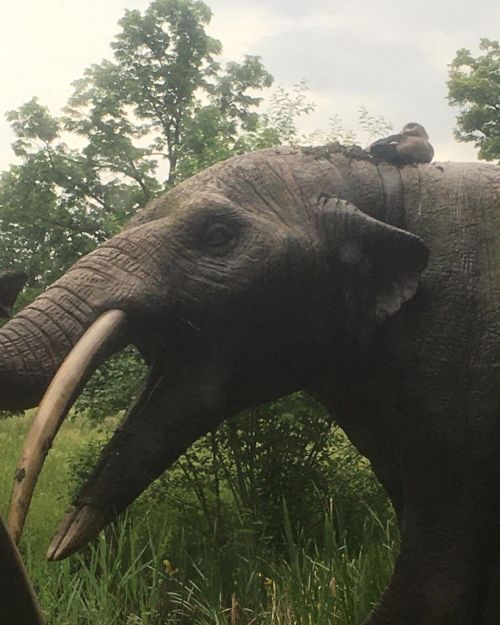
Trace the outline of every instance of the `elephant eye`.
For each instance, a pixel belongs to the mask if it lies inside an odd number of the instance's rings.
[[[227,246],[233,240],[233,232],[228,226],[220,223],[215,223],[210,225],[205,234],[205,244],[210,248],[214,250],[220,251]]]

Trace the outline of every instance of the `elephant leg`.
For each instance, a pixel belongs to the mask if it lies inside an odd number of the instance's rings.
[[[417,522],[411,518],[411,514],[407,506],[403,526],[401,548],[390,583],[378,604],[364,625],[471,625],[476,622],[484,604],[484,582],[482,578],[481,559],[476,552],[474,545],[465,544],[463,535],[455,523],[439,523],[430,527],[425,521]]]
[[[485,594],[484,606],[479,617],[472,625],[497,625],[500,621],[500,566],[498,566],[487,587]]]
[[[371,458],[371,465],[374,473],[386,492],[390,500],[396,515],[400,531],[402,529],[404,508],[404,493],[400,473],[396,466],[386,460]]]

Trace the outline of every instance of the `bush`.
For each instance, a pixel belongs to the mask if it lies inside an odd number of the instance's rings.
[[[299,393],[270,404],[242,413],[199,441],[138,499],[123,520],[108,529],[101,540],[72,561],[72,574],[82,579],[81,602],[87,604],[99,587],[100,615],[118,602],[123,622],[157,625],[221,625],[228,622],[246,625],[255,622],[270,625],[305,622],[320,625],[351,625],[362,620],[378,597],[390,573],[398,535],[388,503],[369,467],[322,408],[305,394]],[[103,444],[93,440],[71,458],[72,488],[87,477]]]
[[[316,541],[320,541],[325,507],[332,508],[338,534],[354,545],[361,542],[367,515],[374,515],[384,525],[392,513],[385,494],[374,476],[368,463],[356,450],[322,407],[306,394],[297,393],[286,398],[242,413],[199,440],[161,477],[146,491],[132,509],[131,514],[143,515],[147,511],[161,519],[166,514],[192,533],[192,540],[196,541],[200,531],[210,534],[217,545],[222,545],[237,526],[252,532],[262,540],[264,535],[270,546],[279,548],[285,538],[283,532],[283,509],[286,508],[290,525]],[[103,443],[93,440],[72,458],[72,494],[87,477],[95,463]],[[334,513],[337,508],[343,510],[340,518]]]
[[[143,359],[135,348],[131,346],[113,356],[97,369],[85,387],[75,404],[74,410],[79,414],[83,414],[92,420],[101,420],[122,410],[126,410],[138,393],[146,372],[146,366]]]

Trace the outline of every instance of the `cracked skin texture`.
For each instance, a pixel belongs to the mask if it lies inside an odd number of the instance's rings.
[[[215,205],[226,202],[255,214],[272,214],[276,223],[297,229],[312,220],[316,202],[321,196],[342,198],[377,220],[412,232],[423,239],[432,253],[415,297],[374,331],[324,358],[302,385],[325,404],[356,445],[368,457],[397,510],[402,536],[401,550],[391,582],[380,603],[367,620],[368,625],[497,625],[500,619],[500,402],[500,168],[488,165],[447,163],[397,168],[387,163],[376,163],[364,150],[333,145],[318,148],[287,148],[265,150],[217,164],[185,182],[140,210],[114,244],[113,257],[124,253],[126,241],[142,263],[159,252],[155,247],[147,249],[133,237],[146,226],[152,238],[156,220],[161,231],[165,218],[173,223],[208,198]],[[67,280],[107,258],[107,245],[67,273]],[[87,297],[91,298],[94,286],[83,280],[79,318],[84,320]],[[34,401],[50,376],[47,372],[32,394]],[[106,302],[91,303],[94,311],[106,308]],[[58,358],[49,353],[50,368],[56,368]],[[64,289],[65,304],[70,306],[71,294]],[[152,271],[144,279],[163,279]]]

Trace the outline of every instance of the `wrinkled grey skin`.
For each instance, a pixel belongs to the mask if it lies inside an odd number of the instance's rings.
[[[389,587],[367,622],[371,625],[496,625],[500,620],[498,584],[500,557],[500,340],[500,167],[476,164],[444,164],[401,167],[378,162],[360,150],[346,150],[334,145],[328,148],[267,150],[231,159],[196,176],[150,204],[134,218],[128,229],[77,263],[68,273],[0,331],[0,409],[36,405],[66,353],[99,313],[117,307],[129,314],[129,339],[138,346],[150,364],[150,374],[144,390],[100,460],[92,477],[77,498],[76,505],[91,504],[108,520],[125,507],[195,439],[240,409],[306,388],[328,408],[372,465],[394,504],[401,525],[401,552]],[[412,298],[420,274],[420,288]]]

